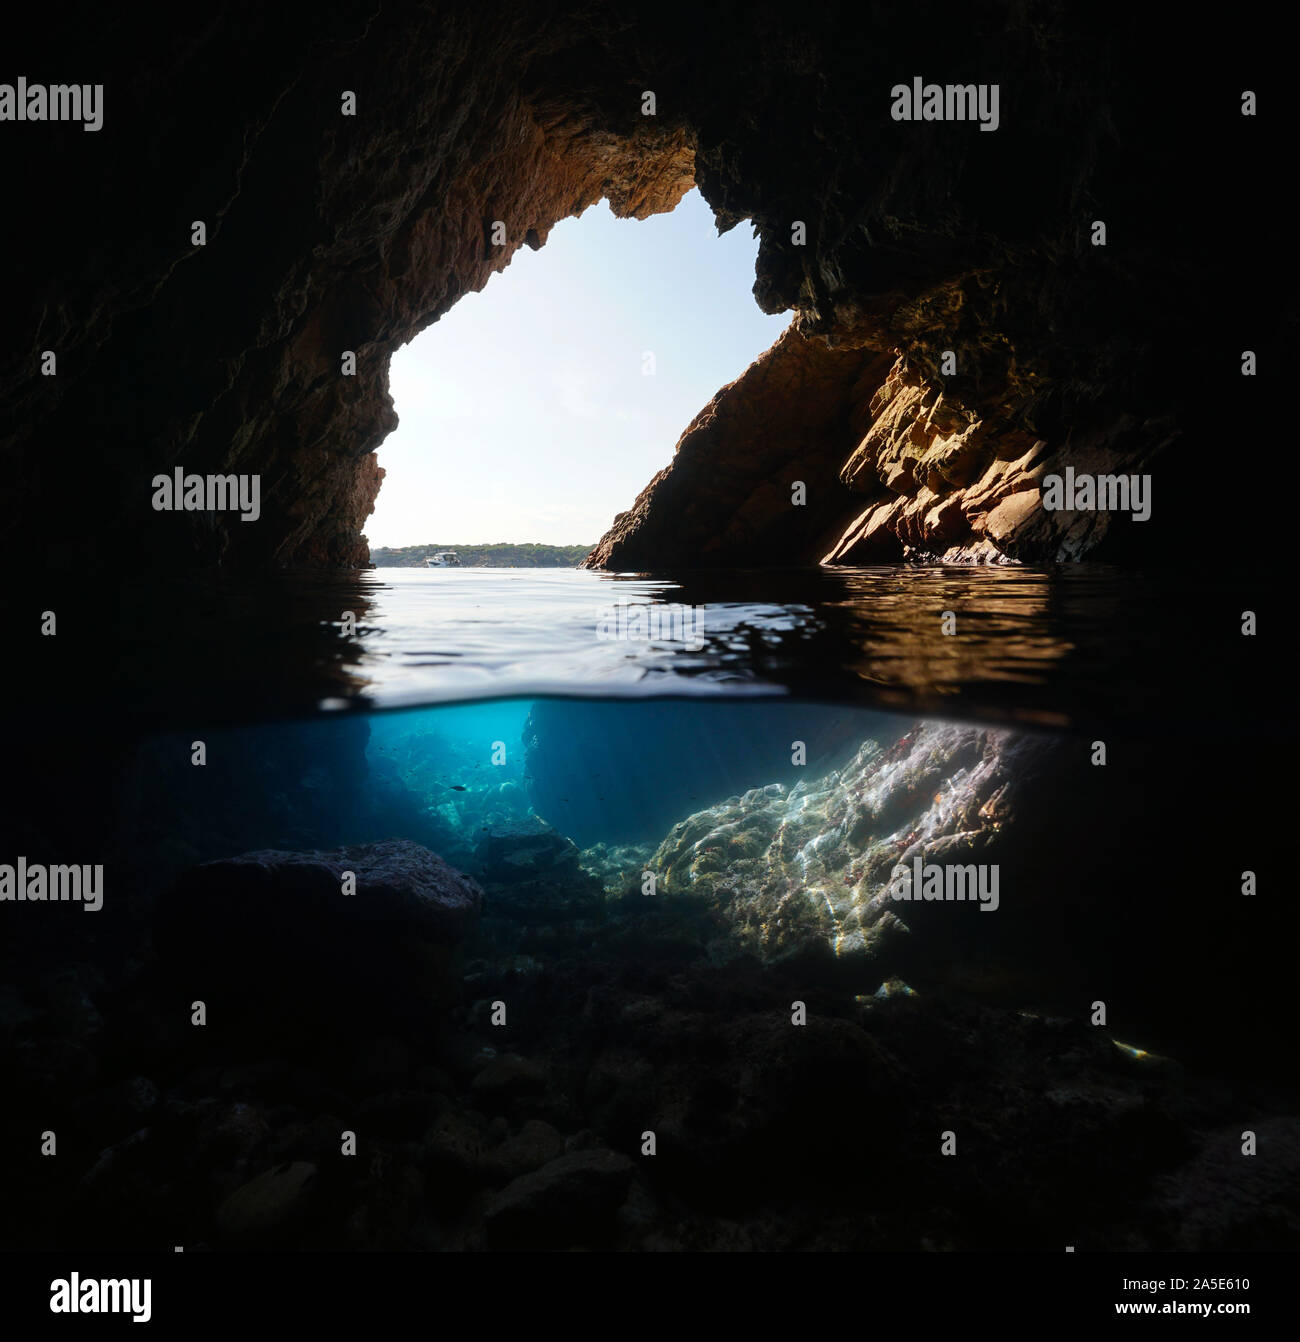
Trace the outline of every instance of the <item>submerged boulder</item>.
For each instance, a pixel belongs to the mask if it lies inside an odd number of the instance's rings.
[[[481,839],[476,854],[478,868],[489,895],[492,914],[534,923],[563,920],[596,912],[602,900],[602,883],[583,869],[578,846],[538,816],[494,825]]]
[[[216,1225],[222,1241],[232,1247],[272,1247],[298,1229],[309,1212],[316,1185],[317,1167],[309,1162],[298,1161],[284,1163],[261,1174],[241,1186],[222,1203],[216,1214]]]
[[[495,1248],[536,1248],[600,1239],[626,1195],[635,1169],[630,1159],[609,1149],[574,1150],[512,1181],[490,1201],[484,1214],[489,1245]]]
[[[201,865],[184,873],[160,904],[154,935],[164,972],[195,998],[215,995],[228,1011],[277,1009],[311,1017],[345,1015],[350,1018],[397,1015],[444,998],[450,988],[450,954],[475,926],[483,898],[480,886],[427,849],[403,839],[307,853],[263,851]]]
[[[674,827],[651,860],[664,894],[702,897],[720,912],[732,944],[769,962],[823,964],[829,955],[848,976],[875,974],[887,947],[896,960],[902,932],[920,933],[931,951],[955,932],[970,931],[970,917],[982,908],[996,909],[1000,868],[1008,858],[1003,830],[1023,818],[1027,794],[1042,786],[1060,750],[1041,738],[963,725],[932,722],[918,725],[886,748],[867,740],[846,767],[788,789],[779,785],[755,789],[694,814]],[[920,886],[897,897],[899,871],[959,875],[970,887],[935,904]],[[1019,901],[1029,897],[1023,886],[1010,892]]]
[[[579,875],[579,849],[540,817],[532,816],[524,820],[507,822],[493,827],[479,843],[477,854],[485,880],[513,885],[526,880],[545,879],[556,880]]]

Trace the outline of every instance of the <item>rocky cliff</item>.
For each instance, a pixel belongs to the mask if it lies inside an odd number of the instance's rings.
[[[373,451],[396,422],[386,383],[390,354],[568,216],[604,197],[624,217],[669,210],[696,183],[724,229],[750,219],[761,237],[754,296],[765,312],[791,311],[795,328],[697,417],[671,466],[601,542],[588,562],[619,567],[927,554],[1046,557],[1157,546],[1185,525],[1189,484],[1248,410],[1254,384],[1239,376],[1242,349],[1268,350],[1287,320],[1266,277],[1276,226],[1251,206],[1268,175],[1259,119],[1241,115],[1241,95],[1259,73],[1233,50],[1250,25],[1199,33],[1137,8],[982,0],[959,8],[921,0],[914,4],[709,6],[684,27],[666,10],[578,4],[302,7],[221,3],[167,27],[86,6],[58,35],[15,31],[8,64],[34,78],[103,80],[103,125],[5,124],[4,254],[14,261],[0,361],[0,438],[10,502],[5,544],[59,567],[144,554],[184,563],[351,565],[367,559],[362,529],[382,478]],[[1092,518],[1043,518],[1037,482],[1051,465],[1161,471],[1156,522],[1111,529]],[[259,474],[263,501],[256,525],[231,513],[154,511],[151,478],[175,469]],[[913,77],[1000,86],[1000,125],[892,121],[890,88]],[[794,479],[808,489],[803,509],[788,502]]]

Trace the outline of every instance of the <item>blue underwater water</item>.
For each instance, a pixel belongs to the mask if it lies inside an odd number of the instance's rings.
[[[175,844],[180,837],[206,860],[251,848],[326,846],[400,835],[435,842],[436,850],[466,859],[480,832],[492,825],[534,817],[582,847],[600,843],[657,843],[676,822],[741,793],[822,773],[848,760],[868,739],[888,739],[902,731],[905,719],[862,706],[777,699],[730,699],[717,695],[701,699],[509,698],[214,728],[204,732],[207,759],[200,769],[190,764],[191,733],[158,733],[141,748],[132,788],[122,794],[125,830]]]
[[[484,886],[483,925],[508,906],[509,927],[491,932],[496,951],[521,948],[542,922],[554,927],[567,888],[595,891],[595,903],[571,920],[580,940],[586,916],[617,923],[649,871],[663,893],[691,902],[723,928],[691,929],[698,955],[753,955],[763,964],[823,956],[854,990],[872,992],[903,971],[922,982],[962,986],[1026,1008],[1063,1010],[1113,984],[1131,1008],[1129,1032],[1145,1042],[1168,1040],[1194,1016],[1219,1013],[1197,987],[1207,974],[1226,984],[1236,972],[1224,930],[1179,915],[1189,898],[1205,897],[1206,870],[1198,849],[1161,842],[1162,869],[1123,913],[1124,937],[1097,904],[1154,835],[1171,835],[1183,821],[1183,797],[1166,782],[1206,759],[1199,739],[1189,738],[1179,759],[1167,738],[1113,738],[1122,768],[1098,767],[1091,736],[930,717],[841,702],[713,694],[706,698],[514,697],[155,733],[134,751],[116,790],[121,859],[140,889],[158,896],[193,866],[253,852],[320,853],[396,840],[416,844]],[[1000,882],[997,902],[980,917],[972,900],[901,905],[892,892],[896,868],[932,861]],[[1150,949],[1159,943],[1168,955],[1155,972]],[[204,763],[193,766],[195,736],[203,737]]]
[[[655,700],[625,703],[596,700],[545,699],[497,701],[378,714],[371,719],[366,758],[375,783],[412,790],[461,829],[472,827],[475,818],[538,815],[581,844],[657,840],[679,819],[733,795],[772,783],[793,783],[802,772],[825,768],[851,753],[888,715],[843,705]]]

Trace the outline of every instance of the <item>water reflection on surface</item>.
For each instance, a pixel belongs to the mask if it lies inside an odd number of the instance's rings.
[[[119,702],[149,717],[179,713],[242,717],[334,707],[381,707],[484,696],[554,694],[798,694],[858,700],[892,708],[1070,726],[1089,720],[1160,718],[1231,698],[1234,720],[1246,710],[1230,689],[1249,687],[1253,641],[1240,635],[1241,610],[1251,607],[1251,583],[1229,572],[1198,576],[1194,587],[1179,573],[1144,575],[1097,566],[914,568],[901,566],[704,573],[652,578],[570,570],[386,569],[344,574],[282,574],[246,583],[232,577],[158,583],[124,596],[120,607]],[[673,620],[683,614],[697,638],[690,647],[673,639]],[[651,611],[665,623],[657,637],[637,637]]]

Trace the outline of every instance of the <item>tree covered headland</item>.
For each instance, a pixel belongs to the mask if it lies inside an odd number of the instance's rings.
[[[559,546],[536,543],[501,543],[477,545],[461,545],[429,543],[399,548],[371,547],[371,562],[378,567],[423,567],[426,559],[440,551],[452,551],[458,556],[461,566],[548,568],[574,567],[592,550],[590,545]]]

